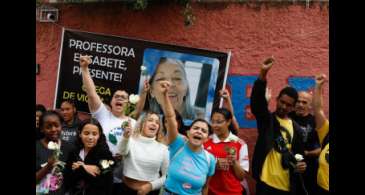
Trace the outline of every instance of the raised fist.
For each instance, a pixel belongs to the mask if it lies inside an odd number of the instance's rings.
[[[79,64],[80,62],[80,67],[83,68],[89,67],[87,66],[92,63],[91,56],[86,55],[84,56],[81,55],[80,57],[80,61]]]
[[[268,58],[263,62],[261,69],[262,68],[264,70],[268,71],[272,66],[274,62],[274,60],[273,56]]]
[[[315,77],[316,85],[323,85],[323,83],[327,81],[327,78],[325,74],[321,74],[319,75],[318,75]]]
[[[224,89],[219,91],[220,96],[224,98],[225,99],[231,98],[230,97],[230,95],[227,89]]]

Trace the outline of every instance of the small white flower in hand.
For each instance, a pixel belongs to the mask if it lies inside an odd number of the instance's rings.
[[[109,167],[109,163],[108,160],[102,160],[101,163],[100,163],[103,169],[107,169]]]
[[[297,161],[301,161],[304,160],[303,156],[301,154],[297,154],[296,153],[295,158]]]
[[[46,166],[48,163],[48,162],[41,164],[41,166],[42,168]]]
[[[129,96],[129,102],[133,104],[136,104],[139,100],[140,99],[138,95],[132,94]]]
[[[47,148],[51,150],[55,150],[59,149],[59,145],[56,143],[52,141],[49,142],[47,147],[49,147]]]
[[[113,165],[114,163],[114,161],[110,160],[108,161],[109,165]]]
[[[147,67],[143,65],[140,67],[141,71],[141,75],[144,76],[145,76],[145,80],[147,80],[148,76],[148,74]]]

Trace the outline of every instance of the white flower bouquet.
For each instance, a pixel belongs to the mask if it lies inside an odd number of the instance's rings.
[[[304,160],[303,156],[300,154],[295,154],[295,158],[297,162],[298,160],[298,162]]]
[[[36,189],[36,194],[47,194],[51,191],[55,191],[59,189],[61,186],[63,181],[63,177],[62,172],[65,166],[65,163],[59,160],[59,157],[62,153],[60,149],[60,145],[57,143],[50,141],[48,144],[48,149],[53,151],[53,157],[56,161],[50,173],[49,173],[37,184]],[[46,163],[40,166],[44,167],[48,164]]]
[[[143,76],[146,76],[148,74],[146,66],[143,65],[139,68],[141,68],[141,72]]]
[[[136,109],[136,105],[138,102],[140,98],[139,95],[131,94],[129,97],[129,101],[125,107],[124,112],[125,115],[128,116]]]
[[[112,170],[112,166],[114,165],[114,161],[112,160],[100,160],[99,164],[100,164],[101,169],[101,173],[104,174]]]

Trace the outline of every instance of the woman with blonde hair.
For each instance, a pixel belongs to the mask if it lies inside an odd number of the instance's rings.
[[[161,136],[159,136],[161,129],[161,121],[158,114],[151,112],[147,112],[140,117],[133,132],[129,123],[125,128],[125,131],[121,140],[118,145],[119,152],[124,157],[123,178],[123,194],[134,194],[143,195],[147,194],[154,195],[158,195],[160,189],[165,182],[167,169],[169,162],[168,147],[161,143],[160,142]]]

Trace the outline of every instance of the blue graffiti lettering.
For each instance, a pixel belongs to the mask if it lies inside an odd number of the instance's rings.
[[[300,76],[296,77],[289,77],[288,80],[288,84],[293,87],[298,91],[308,91],[312,90],[315,85],[315,79],[314,77],[304,76]]]
[[[249,98],[250,94],[247,94],[252,90],[248,90],[253,86],[254,81],[257,79],[257,76],[249,76],[231,75],[233,76],[228,76],[227,80],[227,84],[231,87],[231,95],[233,107],[235,108],[234,113],[235,111],[235,116],[239,124],[240,128],[255,128],[256,126],[256,120],[249,117],[250,113],[246,112],[249,110],[250,103],[250,99]]]

